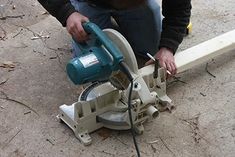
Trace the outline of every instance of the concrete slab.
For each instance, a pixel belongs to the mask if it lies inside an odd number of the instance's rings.
[[[15,26],[14,20],[20,21],[20,19],[8,19],[4,21],[0,20],[2,28],[6,30],[7,34],[6,38],[0,41],[0,63],[7,61],[13,62],[15,68],[0,68],[0,157],[63,157],[68,156],[95,157],[123,156],[128,157],[135,156],[135,152],[131,135],[128,131],[114,131],[103,129],[92,134],[93,144],[88,147],[83,146],[75,137],[70,129],[65,125],[60,123],[56,118],[59,106],[64,103],[69,104],[76,101],[77,97],[80,92],[80,88],[72,84],[68,79],[65,72],[65,66],[70,57],[70,38],[67,33],[55,19],[49,16],[40,15],[39,20],[31,19],[25,21],[32,21],[24,25],[24,22],[21,23],[22,27]],[[233,157],[235,153],[235,95],[235,50],[222,56],[215,58],[208,63],[208,69],[215,77],[208,74],[205,69],[206,63],[185,72],[179,75],[186,84],[181,82],[168,82],[168,95],[173,99],[178,109],[172,113],[162,113],[159,118],[145,124],[145,131],[143,135],[137,137],[142,156],[179,157],[205,157],[209,156],[218,157],[224,156],[229,157]],[[193,34],[186,37],[180,48],[182,50],[192,46],[235,28],[235,16],[234,12],[235,4],[232,0],[228,0],[225,2],[221,0],[198,0],[193,2],[192,22],[193,24]],[[18,5],[34,10],[39,4],[35,1],[24,0],[25,4]],[[49,39],[39,40],[30,40],[34,33],[39,33],[43,31],[44,35],[50,35]],[[34,12],[29,12],[35,16],[43,11],[42,8]],[[12,13],[23,13],[27,14],[27,9],[24,10],[20,9]],[[10,6],[17,2],[13,2],[6,5]],[[35,7],[30,5],[35,3]]]

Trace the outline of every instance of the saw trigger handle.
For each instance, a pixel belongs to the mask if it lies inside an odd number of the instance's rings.
[[[123,56],[119,49],[116,46],[107,36],[97,25],[91,22],[85,22],[84,24],[83,22],[83,27],[86,32],[87,33],[91,35],[91,36],[95,38],[94,46],[103,46],[108,52],[112,57],[113,63],[113,64],[115,67],[123,60]],[[85,45],[85,49],[89,45],[90,48],[92,46],[87,43],[88,45]],[[83,44],[79,46],[83,46],[85,44],[83,43]]]

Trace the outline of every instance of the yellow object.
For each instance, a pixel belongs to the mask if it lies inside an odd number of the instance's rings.
[[[187,32],[186,33],[187,35],[192,33],[192,23],[190,22],[187,27]]]

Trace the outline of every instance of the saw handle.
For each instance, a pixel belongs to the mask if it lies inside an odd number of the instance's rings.
[[[90,40],[94,40],[94,42],[90,42],[88,41],[81,43],[75,41],[77,40],[74,40],[82,52],[89,52],[89,49],[92,47],[102,47],[102,46],[108,51],[104,51],[110,54],[108,54],[109,58],[111,54],[112,57],[111,58],[113,62],[112,64],[113,64],[112,66],[114,70],[117,69],[118,65],[122,60],[123,62],[123,56],[119,49],[117,47],[108,37],[97,25],[91,22],[86,22],[82,24],[84,29],[86,32],[86,33],[90,34],[90,35],[92,39]]]

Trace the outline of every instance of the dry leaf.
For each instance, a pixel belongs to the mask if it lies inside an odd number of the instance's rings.
[[[6,61],[2,63],[1,62],[0,67],[4,68],[8,68],[12,69],[15,68],[15,64],[11,61]]]
[[[155,140],[153,141],[149,141],[146,143],[150,144],[153,144],[158,142],[160,140]]]
[[[41,15],[49,15],[49,12],[45,11],[44,12],[43,11]]]
[[[49,35],[43,36],[44,35],[40,36],[37,36],[31,37],[31,40],[43,39],[43,38],[47,39],[51,37]]]
[[[111,130],[110,130],[106,128],[100,128],[102,129],[98,130],[98,135],[102,137],[102,140],[104,140],[110,137],[111,135]]]

